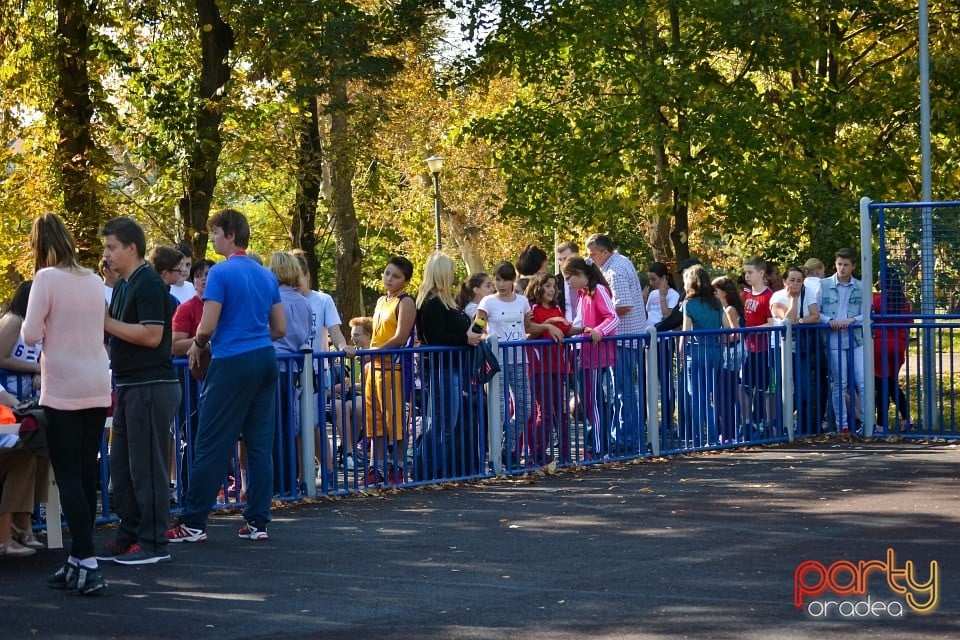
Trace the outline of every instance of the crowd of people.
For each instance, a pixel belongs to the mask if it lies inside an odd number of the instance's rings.
[[[746,259],[741,279],[714,277],[695,258],[679,265],[679,282],[661,261],[647,265],[646,280],[606,234],[590,235],[583,257],[576,242],[563,242],[552,257],[534,244],[486,273],[472,273],[457,288],[455,260],[438,250],[424,264],[418,293],[408,291],[416,267],[404,256],[391,256],[382,267],[382,294],[371,316],[350,318],[348,340],[332,297],[311,289],[307,260],[301,252],[274,251],[266,264],[248,248],[251,228],[242,213],[228,208],[209,218],[211,244],[223,261],[196,260],[187,244],[147,248],[144,230],[130,217],[112,219],[102,228],[103,257],[98,274],[79,265],[70,232],[55,214],[36,219],[30,236],[36,265],[34,280],[21,284],[0,321],[0,404],[12,405],[35,398],[44,412],[49,455],[72,540],[67,559],[49,578],[49,587],[96,595],[107,588],[100,564],[139,565],[170,561],[170,545],[205,541],[207,520],[233,468],[236,497],[245,506],[238,538],[267,540],[272,496],[287,482],[303,492],[307,479],[325,491],[351,476],[367,486],[480,475],[492,459],[510,470],[645,454],[649,417],[645,381],[652,375],[659,382],[661,432],[685,447],[712,446],[778,435],[780,338],[770,327],[789,321],[798,329],[793,351],[796,420],[804,434],[830,428],[849,433],[865,413],[861,321],[870,311],[848,249],[838,251],[830,278],[817,258],[780,272],[761,258]],[[45,485],[45,460],[0,440],[0,556],[29,555],[42,546],[30,529],[30,514]],[[889,400],[901,425],[909,425],[909,406],[898,381],[907,346],[906,330],[878,325],[874,338],[878,425],[887,429]],[[109,408],[113,413],[109,436],[111,490],[119,524],[112,539],[97,551],[93,542],[100,469],[98,458]],[[871,306],[885,317],[910,312],[900,279],[890,270]],[[302,425],[299,352],[313,351],[314,424]],[[301,464],[303,428],[314,430],[316,477],[306,478]],[[499,424],[486,415],[486,394],[497,399]],[[488,429],[503,435],[499,451],[489,445]],[[647,350],[657,349],[657,369],[647,370]],[[189,376],[177,371],[173,358],[186,358]],[[501,346],[491,362],[490,336]],[[658,339],[650,345],[647,328],[656,327]]]

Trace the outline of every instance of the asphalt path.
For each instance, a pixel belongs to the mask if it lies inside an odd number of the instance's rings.
[[[0,640],[26,638],[316,638],[332,639],[667,638],[955,638],[960,636],[960,453],[955,445],[881,442],[861,443],[830,441],[609,465],[434,488],[383,492],[303,503],[275,510],[267,543],[236,539],[240,516],[223,513],[210,520],[208,543],[172,545],[173,562],[139,567],[104,566],[109,588],[104,597],[84,597],[46,589],[45,576],[63,560],[63,551],[48,550],[26,559],[0,559]],[[892,548],[897,569],[911,560],[918,583],[927,579],[934,561],[939,573],[938,605],[930,614],[916,614],[890,587],[879,568],[867,578],[866,594],[846,597],[848,613],[858,601],[900,603],[905,615],[845,617],[835,609],[827,620],[811,614],[810,603],[844,600],[828,592],[794,605],[795,570],[802,562],[885,562]],[[102,527],[96,539],[106,542],[112,530]],[[850,580],[841,570],[834,584]]]

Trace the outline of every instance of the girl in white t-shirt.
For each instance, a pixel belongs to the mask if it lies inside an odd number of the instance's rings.
[[[647,326],[655,325],[670,315],[680,302],[679,293],[674,289],[671,276],[666,266],[661,262],[653,262],[648,268],[648,278],[650,283],[649,292],[646,299]]]
[[[523,345],[503,346],[504,342],[524,341],[528,332],[539,333],[546,332],[555,339],[558,331],[562,340],[562,332],[553,324],[540,325],[532,323],[530,303],[526,297],[515,293],[516,270],[510,262],[501,262],[494,271],[494,285],[496,293],[486,296],[480,301],[475,317],[486,322],[486,333],[497,336],[501,344],[500,353],[501,365],[500,386],[496,391],[499,401],[505,436],[504,464],[509,468],[519,468],[524,446],[523,433],[531,428],[534,418],[533,401],[525,364],[525,351]],[[507,410],[507,386],[512,394],[514,413],[512,421]]]
[[[472,319],[475,315],[480,302],[485,296],[494,294],[495,291],[492,280],[488,274],[483,272],[476,272],[461,284],[460,289],[455,300],[459,308]]]

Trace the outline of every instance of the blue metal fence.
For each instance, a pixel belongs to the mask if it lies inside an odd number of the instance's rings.
[[[839,348],[825,325],[790,325],[705,332],[670,332],[608,338],[597,345],[578,337],[559,344],[546,340],[493,344],[502,371],[485,382],[474,350],[430,347],[362,352],[354,359],[338,353],[284,355],[277,390],[274,491],[279,500],[292,500],[306,495],[343,494],[382,486],[413,485],[525,472],[548,465],[564,466],[777,442],[845,430],[858,436],[866,411],[875,412],[878,436],[898,434],[910,438],[959,438],[956,405],[960,356],[954,348],[960,320],[917,316],[879,319],[858,349],[851,326],[849,348]],[[202,385],[191,379],[184,360],[177,361],[185,393],[172,430],[174,509],[189,481]],[[924,391],[917,374],[920,341],[934,335],[938,377],[935,384],[937,419],[924,424],[918,419]],[[224,461],[224,483],[216,507],[236,506],[244,501],[245,464],[241,442],[230,461]],[[108,430],[102,447],[101,520],[111,519]],[[862,407],[863,386],[869,374],[876,390],[877,407]],[[863,351],[873,349],[876,371],[863,371]]]

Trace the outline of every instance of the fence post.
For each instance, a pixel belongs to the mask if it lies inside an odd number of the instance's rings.
[[[659,457],[661,449],[660,434],[660,418],[658,412],[659,386],[658,365],[658,354],[657,331],[654,326],[650,326],[647,331],[649,338],[649,343],[645,359],[646,375],[647,429],[647,440],[650,445],[654,457]]]
[[[862,300],[861,309],[863,317],[862,326],[862,342],[864,389],[864,404],[866,409],[861,417],[865,437],[873,437],[875,423],[875,412],[874,355],[872,340],[872,321],[871,317],[872,307],[873,273],[872,225],[870,215],[870,198],[864,196],[860,201],[861,263],[861,274]],[[850,337],[855,341],[856,327]]]
[[[316,475],[316,468],[314,458],[315,442],[313,405],[314,401],[313,376],[313,350],[310,344],[306,343],[298,349],[303,356],[303,365],[300,372],[301,402],[301,462],[302,476],[301,481],[306,487],[307,497],[317,498]],[[325,425],[320,425],[320,429],[325,429]]]
[[[45,505],[45,522],[47,537],[47,549],[61,549],[64,547],[63,540],[63,527],[61,513],[61,504],[59,490],[54,472],[52,466],[47,459],[41,463],[50,466],[49,472],[48,499]],[[107,419],[112,421],[112,417]],[[102,515],[107,516],[106,512]]]
[[[793,362],[793,350],[795,342],[792,322],[789,318],[785,318],[783,322],[785,333],[782,347],[781,370],[781,395],[783,423],[786,429],[789,442],[793,442],[795,438],[794,405],[794,393],[795,381],[793,375],[794,371]]]
[[[487,433],[487,445],[494,475],[498,476],[503,474],[503,461],[502,457],[503,439],[503,421],[500,412],[500,400],[499,393],[501,372],[494,374],[488,384],[487,403],[488,426]],[[501,369],[503,365],[500,361],[499,345],[497,336],[491,335],[486,339]]]

